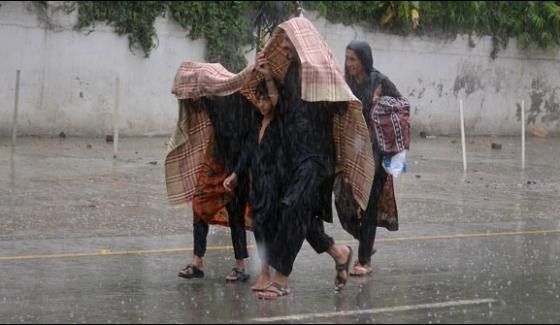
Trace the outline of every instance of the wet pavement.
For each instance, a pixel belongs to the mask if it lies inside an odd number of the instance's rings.
[[[224,277],[233,265],[229,232],[222,228],[211,228],[206,259],[206,278],[199,280],[183,280],[176,274],[192,257],[191,209],[175,210],[166,201],[163,162],[167,138],[125,138],[120,141],[121,150],[117,160],[112,159],[112,146],[101,139],[49,139],[29,137],[18,139],[18,147],[12,150],[9,139],[0,137],[0,323],[300,323],[348,323],[352,322],[407,323],[560,323],[560,139],[528,139],[526,171],[521,170],[521,149],[517,138],[472,138],[467,141],[469,172],[463,175],[459,140],[454,138],[414,139],[408,158],[410,172],[395,180],[401,228],[397,233],[379,229],[373,276],[351,279],[342,293],[334,294],[334,264],[328,255],[318,255],[306,244],[297,259],[291,279],[293,294],[278,301],[260,301],[248,290],[260,266],[255,250],[251,249],[250,267],[253,278],[248,284],[225,284]],[[356,242],[336,223],[325,228],[339,243],[349,243],[357,250]],[[502,150],[492,150],[491,143],[502,144]]]

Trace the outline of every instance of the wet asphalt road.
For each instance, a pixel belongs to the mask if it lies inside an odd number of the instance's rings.
[[[560,139],[528,139],[527,170],[521,171],[519,138],[474,138],[468,140],[469,173],[463,175],[459,140],[453,138],[415,139],[408,158],[410,172],[396,180],[401,229],[397,233],[379,229],[373,276],[352,278],[342,294],[333,293],[334,264],[328,255],[317,255],[306,244],[297,259],[290,283],[295,293],[278,301],[260,301],[248,290],[259,266],[255,250],[251,249],[250,267],[253,278],[249,283],[225,284],[224,277],[233,265],[229,231],[213,227],[209,236],[205,278],[201,280],[183,280],[176,274],[191,259],[192,233],[190,209],[174,210],[166,201],[163,167],[166,138],[123,138],[118,160],[112,160],[112,146],[99,139],[46,139],[30,137],[19,139],[17,148],[12,150],[9,139],[0,139],[0,323],[261,323],[276,322],[337,323],[360,322],[403,323],[559,323],[560,316]],[[337,241],[357,248],[356,242],[336,223],[325,228]],[[491,142],[503,144],[502,150],[491,150]]]

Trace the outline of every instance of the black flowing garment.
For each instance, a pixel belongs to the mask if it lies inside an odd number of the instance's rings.
[[[258,117],[251,126],[239,163],[235,170],[239,177],[245,177],[250,174],[251,183],[250,188],[250,202],[252,210],[252,219],[256,226],[263,226],[265,222],[270,222],[277,217],[278,209],[278,205],[284,191],[283,181],[286,179],[287,169],[286,157],[282,147],[280,129],[280,121],[276,118],[272,119],[265,131],[260,143],[258,143],[259,139],[259,132],[261,128],[262,117]]]
[[[335,148],[333,134],[333,122],[334,114],[342,112],[344,108],[344,103],[318,102],[306,102],[301,99],[301,82],[299,76],[299,64],[292,64],[287,72],[284,86],[280,90],[283,110],[282,125],[283,144],[285,152],[289,159],[291,173],[288,177],[289,182],[286,187],[286,192],[281,202],[288,207],[299,211],[305,215],[318,216],[325,221],[332,222],[332,195],[335,167]]]
[[[288,277],[292,271],[294,262],[305,240],[307,240],[313,249],[319,254],[326,252],[334,243],[333,239],[325,233],[323,222],[333,222],[332,195],[335,172],[335,149],[333,133],[333,124],[334,114],[343,112],[346,103],[316,102],[308,102],[301,99],[301,83],[299,75],[299,64],[294,63],[289,68],[282,86],[279,90],[282,113],[279,117],[283,151],[286,157],[287,175],[283,178],[286,182],[284,195],[280,199],[277,228],[274,237],[269,245],[269,265],[280,273]]]

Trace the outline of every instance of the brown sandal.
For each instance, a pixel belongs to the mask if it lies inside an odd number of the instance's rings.
[[[256,294],[259,299],[270,300],[275,300],[281,297],[287,296],[291,293],[291,289],[290,288],[286,288],[279,284],[280,283],[272,282],[266,288]],[[268,293],[269,294],[273,294],[276,296],[270,296],[265,295]]]

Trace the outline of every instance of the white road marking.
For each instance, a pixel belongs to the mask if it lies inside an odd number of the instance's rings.
[[[409,311],[416,310],[453,307],[470,305],[484,304],[498,302],[494,299],[478,299],[474,300],[464,300],[443,302],[426,304],[409,305],[362,310],[343,311],[323,313],[315,313],[295,315],[252,319],[252,321],[259,322],[300,321],[307,319],[345,316],[354,316],[367,314],[388,313]]]

